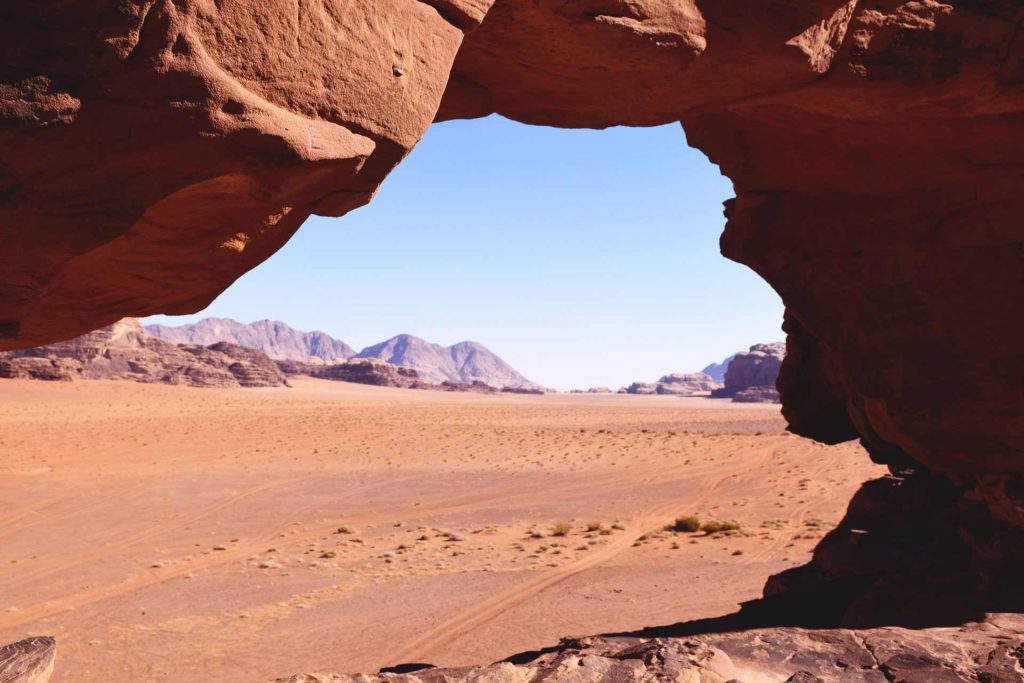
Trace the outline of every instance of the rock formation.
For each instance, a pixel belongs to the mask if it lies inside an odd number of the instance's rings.
[[[782,343],[754,344],[748,352],[737,353],[731,360],[725,374],[724,386],[715,390],[711,395],[716,398],[731,398],[742,392],[755,388],[775,388],[782,363],[786,355],[786,345]]]
[[[292,360],[302,362],[336,362],[345,360],[355,355],[356,351],[342,341],[320,331],[308,332],[299,331],[280,321],[264,320],[248,324],[243,324],[231,319],[207,318],[196,323],[177,326],[155,325],[144,325],[145,334],[170,342],[180,344],[194,344],[206,346],[220,342],[228,342],[238,346],[259,349],[273,360]]]
[[[272,359],[295,362],[284,367],[292,374],[308,374],[337,380],[348,374],[358,378],[368,367],[372,370],[365,376],[391,386],[404,386],[399,379],[396,384],[369,365],[355,365],[320,373],[304,366],[321,362],[331,364],[351,359],[375,359],[412,370],[418,381],[439,384],[446,382],[467,386],[479,382],[495,388],[513,387],[536,388],[533,384],[487,348],[475,342],[462,342],[449,347],[433,344],[410,335],[400,335],[357,352],[345,343],[322,332],[301,332],[282,322],[266,320],[246,325],[230,319],[208,318],[195,323],[178,326],[150,325],[144,326],[147,334],[173,343],[207,345],[222,341],[262,351]]]
[[[705,373],[675,373],[661,377],[656,383],[648,383],[636,382],[626,388],[626,393],[644,395],[660,394],[667,395],[692,396],[704,396],[722,387]]]
[[[781,683],[970,683],[1011,683],[1020,681],[1024,657],[1024,646],[1016,639],[1002,643],[992,640],[992,631],[1022,634],[1020,617],[1005,617],[955,629],[916,631],[899,628],[881,628],[866,630],[806,630],[798,628],[777,628],[727,632],[719,626],[720,633],[679,637],[639,637],[644,634],[614,635],[564,639],[557,647],[516,656],[488,666],[442,669],[408,666],[374,675],[310,674],[278,679],[275,683],[500,683],[511,681],[575,681],[581,683],[672,681],[692,683],[720,683],[750,681],[771,681]],[[686,632],[692,625],[653,630]]]
[[[290,375],[304,375],[322,379],[372,385],[405,388],[422,388],[424,384],[415,370],[395,365],[375,359],[364,359],[360,358],[332,364],[302,364],[285,361],[278,364],[283,372]]]
[[[936,533],[961,532],[959,594],[1011,569],[1017,557],[992,550],[989,532],[1024,531],[1024,327],[1020,323],[1023,287],[1024,9],[1018,0],[726,0],[538,2],[534,0],[311,0],[297,13],[293,2],[41,0],[6,4],[0,12],[0,246],[0,349],[24,348],[65,339],[131,315],[194,312],[284,244],[309,214],[339,216],[365,203],[433,121],[498,113],[522,122],[567,127],[683,123],[687,141],[707,154],[733,182],[737,197],[727,203],[722,253],[763,275],[786,303],[787,356],[777,383],[791,431],[828,443],[861,438],[873,459],[914,476],[936,498],[959,501],[933,522]],[[1001,585],[1004,601],[1020,595],[1019,581]],[[934,552],[923,532],[920,553]]]
[[[670,394],[687,396],[702,395],[717,389],[720,385],[709,376],[703,373],[675,373],[661,377],[658,381],[658,394]]]
[[[48,683],[52,674],[56,656],[56,644],[54,638],[45,636],[28,638],[11,644],[0,646],[0,683]]]
[[[222,342],[207,347],[189,344],[177,345],[145,335],[138,320],[126,319],[102,329],[70,340],[19,352],[0,352],[0,378],[20,378],[50,380],[93,379],[121,379],[147,383],[179,384],[202,387],[249,387],[284,386],[285,378],[273,361],[259,351]]]
[[[776,386],[771,386],[754,386],[743,389],[734,394],[732,398],[732,402],[743,403],[780,403],[780,396]]]
[[[448,347],[433,344],[412,335],[403,334],[367,348],[356,354],[355,358],[376,358],[395,365],[414,369],[422,380],[436,383],[449,382],[468,385],[478,381],[496,388],[513,387],[536,387],[534,383],[527,379],[490,350],[475,342],[461,342]]]
[[[657,393],[657,383],[651,383],[635,382],[625,389],[624,393],[640,395],[653,395]]]

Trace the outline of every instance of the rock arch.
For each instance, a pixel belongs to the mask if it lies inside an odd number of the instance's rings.
[[[969,538],[959,570],[1000,591],[999,567],[1017,566],[1024,527],[1024,227],[1024,11],[1016,0],[462,0],[127,0],[48,1],[6,6],[0,16],[0,349],[26,347],[72,336],[128,315],[193,312],[283,245],[309,214],[339,216],[365,203],[433,121],[498,113],[528,123],[573,127],[683,123],[690,143],[705,152],[735,184],[721,251],[762,275],[784,298],[789,352],[779,385],[792,431],[829,443],[861,437],[872,456],[902,475],[887,484],[883,506],[872,489],[861,495],[860,509],[919,510],[923,499],[938,507],[907,529],[874,519],[888,547],[909,536],[946,546]],[[776,589],[843,573],[826,561],[845,541],[835,536],[823,543],[813,575],[778,580]]]

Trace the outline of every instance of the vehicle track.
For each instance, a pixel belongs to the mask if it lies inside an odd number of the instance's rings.
[[[687,512],[708,502],[720,486],[752,465],[751,460],[722,472],[716,477],[703,483],[697,496],[682,503],[677,501],[653,508],[640,517],[633,520],[637,527],[632,532],[621,535],[599,550],[575,561],[520,583],[453,616],[410,641],[392,654],[393,663],[429,660],[440,646],[480,627],[530,598],[583,572],[600,566],[630,548],[641,537],[664,527],[674,516]],[[774,455],[768,452],[761,455],[756,462],[761,465]]]

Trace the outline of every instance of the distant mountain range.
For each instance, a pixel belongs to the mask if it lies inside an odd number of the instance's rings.
[[[720,384],[724,383],[726,371],[731,363],[736,357],[739,354],[733,354],[720,363],[712,363],[705,367],[701,372],[707,375]]]
[[[467,384],[477,381],[499,388],[536,386],[495,354],[479,343],[466,341],[446,347],[431,343],[410,335],[403,334],[362,350],[355,358],[376,358],[401,367],[415,368],[420,377],[428,381],[439,382],[448,381]]]
[[[178,326],[150,325],[143,326],[146,334],[177,344],[194,344],[206,346],[219,342],[228,342],[237,345],[261,350],[273,359],[306,362],[317,359],[327,362],[339,362],[355,356],[356,352],[352,347],[320,331],[301,332],[280,321],[263,320],[245,325],[232,319],[208,318],[195,323]]]
[[[475,380],[497,388],[527,388],[537,386],[480,343],[465,341],[445,348],[411,335],[403,334],[357,352],[348,345],[322,332],[304,332],[296,330],[283,322],[266,320],[245,324],[229,319],[207,318],[196,323],[179,326],[148,325],[144,328],[147,334],[170,342],[207,345],[221,341],[261,350],[273,359],[304,362],[317,361],[331,363],[352,359],[379,359],[395,365],[414,369],[422,379],[431,382],[449,382],[472,384]]]

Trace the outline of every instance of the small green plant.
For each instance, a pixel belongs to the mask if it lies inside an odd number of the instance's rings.
[[[729,531],[736,531],[741,528],[739,523],[732,521],[727,522],[719,521],[710,521],[700,525],[700,530],[707,534],[711,534]]]
[[[701,529],[701,522],[696,516],[681,516],[676,518],[670,528],[673,531],[679,533],[695,533]]]
[[[567,522],[559,522],[554,525],[552,529],[552,535],[557,537],[561,537],[568,536],[572,530],[572,526]]]

